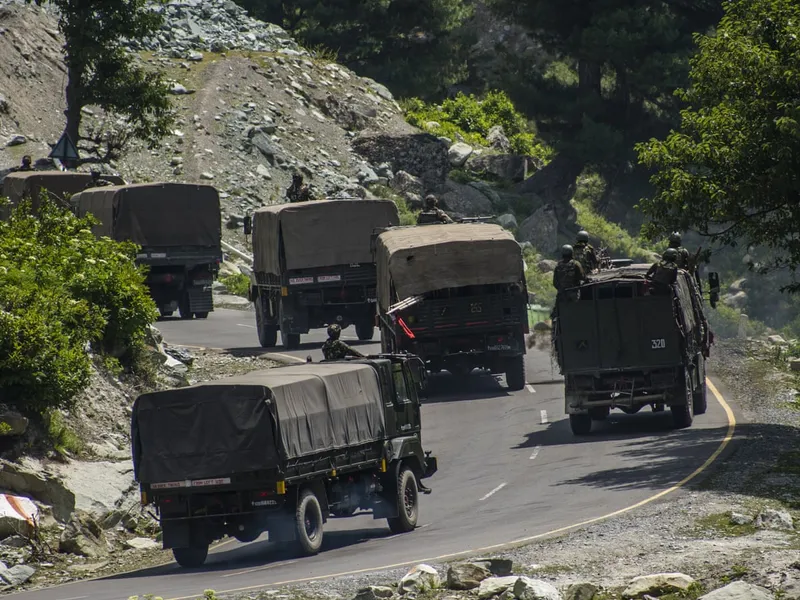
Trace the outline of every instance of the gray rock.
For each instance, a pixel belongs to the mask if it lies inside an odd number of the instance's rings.
[[[488,198],[480,191],[470,186],[457,183],[449,180],[446,187],[447,191],[440,196],[441,208],[468,216],[487,216],[492,214],[492,205]]]
[[[501,203],[502,199],[498,193],[489,183],[482,181],[473,181],[468,183],[468,185],[477,189],[483,193],[495,206]]]
[[[13,535],[1,541],[0,545],[10,548],[25,548],[29,545],[29,541],[25,538],[19,535]],[[1,567],[0,570],[4,570]]]
[[[165,353],[179,361],[187,365],[192,365],[194,361],[194,357],[186,349],[170,346],[165,346],[164,349]]]
[[[257,175],[266,180],[271,180],[272,176],[266,166],[259,164],[256,168]]]
[[[69,519],[75,507],[76,500],[75,495],[65,484],[62,478],[33,459],[24,459],[19,463],[13,463],[0,459],[0,489],[17,494],[33,498],[52,507],[53,515],[58,521],[65,522]]]
[[[12,147],[21,145],[26,144],[28,140],[27,140],[26,136],[20,134],[11,136],[7,142],[6,147]]]
[[[491,577],[486,579],[481,582],[477,592],[479,600],[487,600],[496,596],[498,596],[507,590],[513,589],[519,577],[517,576],[506,576],[504,577]]]
[[[784,337],[776,334],[768,336],[767,340],[771,343],[775,345],[788,345],[788,343]]]
[[[472,155],[466,163],[466,168],[470,171],[477,173],[485,173],[503,181],[518,183],[526,179],[530,169],[529,161],[528,157],[520,155],[504,154],[485,154],[478,156]]]
[[[754,520],[752,517],[736,512],[732,512],[730,516],[730,521],[732,524],[741,526],[748,525],[752,525]]]
[[[556,252],[558,248],[558,219],[555,210],[550,206],[543,206],[522,222],[517,235],[519,240],[523,242],[529,242],[537,249],[546,254],[552,254]]]
[[[505,134],[502,125],[496,125],[491,128],[486,136],[486,139],[492,147],[504,153],[509,153],[511,150],[511,145],[509,140]]]
[[[170,87],[169,92],[175,95],[184,95],[193,94],[194,92],[193,90],[189,90],[181,84],[176,82]]]
[[[747,278],[741,278],[731,283],[728,289],[729,292],[734,293],[744,290],[747,282]]]
[[[72,518],[61,535],[58,551],[93,558],[103,557],[108,551],[104,534],[101,527],[92,519],[85,515]]]
[[[195,62],[199,62],[203,60],[204,57],[202,53],[195,51],[193,51],[188,54],[188,60]]]
[[[461,563],[449,566],[447,573],[447,588],[455,590],[471,590],[479,587],[482,581],[492,576],[491,572],[483,566],[475,563]]]
[[[754,525],[758,528],[784,530],[793,530],[794,526],[791,514],[784,510],[766,509],[757,516]]]
[[[133,477],[133,468],[128,454],[128,460],[124,462],[98,461],[88,462],[76,461],[52,467],[68,488],[74,490],[75,508],[97,519],[101,519],[124,502],[134,503],[138,495]]]
[[[538,261],[536,265],[540,272],[545,273],[552,273],[555,269],[558,263],[554,260],[547,259],[543,259]]]
[[[451,165],[458,167],[463,166],[467,161],[467,160],[473,152],[473,148],[467,144],[462,142],[457,142],[450,147],[448,151],[448,157]]]
[[[8,113],[10,109],[10,105],[6,98],[6,97],[1,94],[0,95],[0,113],[6,114]]]
[[[145,550],[159,548],[161,547],[161,544],[151,539],[147,538],[136,537],[128,540],[125,542],[125,546],[131,549],[136,550]]]
[[[406,575],[401,579],[398,589],[398,593],[402,595],[413,592],[418,593],[431,590],[440,587],[441,583],[440,577],[436,569],[426,564],[421,564],[416,566]]]
[[[401,170],[394,174],[394,178],[391,180],[390,187],[401,194],[413,194],[421,197],[424,193],[424,185],[421,179],[405,171]]]
[[[378,600],[391,598],[394,594],[392,587],[380,586],[367,586],[369,587],[362,588],[358,590],[353,600]]]
[[[730,307],[735,308],[739,310],[746,308],[748,301],[748,296],[745,291],[741,291],[734,294],[726,294],[721,297],[721,301],[726,305]]]
[[[514,596],[519,600],[563,600],[557,589],[551,584],[545,581],[530,578],[522,576],[518,579],[513,588]]]
[[[599,587],[591,583],[585,582],[587,583],[578,583],[570,585],[566,590],[565,595],[565,600],[592,600],[599,591]]]
[[[365,80],[369,88],[377,94],[383,99],[391,102],[395,100],[393,96],[387,87],[368,78],[361,78]]]
[[[384,162],[391,164],[395,173],[403,171],[420,178],[428,189],[434,189],[443,184],[450,169],[447,146],[435,137],[427,133],[397,134],[380,133],[362,135],[353,140],[352,145],[355,152],[366,159],[372,164],[380,164]]]
[[[395,177],[391,167],[389,163],[384,162],[374,168],[374,170],[378,177],[385,178],[391,180]]]
[[[726,586],[713,591],[700,597],[699,600],[771,600],[775,597],[767,589],[742,581],[736,581]]]
[[[469,562],[480,565],[487,569],[496,577],[502,577],[511,576],[513,573],[513,563],[512,559],[488,557],[480,557]]]
[[[379,182],[379,178],[373,169],[367,166],[362,166],[357,173],[357,177],[360,184],[364,186],[368,186]]]
[[[200,178],[204,180],[212,180],[216,177],[213,173],[209,172],[205,172],[201,173]]]
[[[663,573],[644,576],[636,577],[631,580],[622,594],[623,598],[642,598],[646,595],[656,596],[683,591],[687,590],[696,580],[687,575],[679,573]]]
[[[28,419],[16,411],[9,409],[0,409],[0,437],[5,436],[18,436],[24,434],[26,431],[29,423]]]
[[[19,564],[9,569],[0,571],[0,578],[11,586],[18,586],[28,581],[36,572],[34,568],[28,565]]]
[[[264,133],[256,133],[251,140],[252,144],[269,162],[273,167],[280,162],[285,161],[284,153],[280,146],[274,142]]]
[[[503,227],[507,229],[515,229],[519,226],[516,218],[512,213],[507,213],[497,217],[497,222]]]

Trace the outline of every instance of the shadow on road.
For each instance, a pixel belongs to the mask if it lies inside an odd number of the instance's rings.
[[[198,573],[206,573],[255,569],[286,561],[295,561],[305,558],[292,548],[291,544],[278,544],[264,540],[235,546],[210,553],[206,563],[203,567],[192,569],[184,569],[173,563],[130,573],[124,573],[103,578],[108,581],[143,578],[168,575]],[[393,535],[388,528],[370,528],[336,531],[325,531],[323,546],[320,557],[324,558],[325,552],[354,546]]]
[[[500,375],[492,375],[487,372],[474,370],[470,375],[457,377],[446,371],[436,374],[429,374],[428,378],[427,397],[423,399],[423,404],[431,404],[480,400],[490,398],[500,398],[509,396],[510,394],[506,387],[499,381]]]

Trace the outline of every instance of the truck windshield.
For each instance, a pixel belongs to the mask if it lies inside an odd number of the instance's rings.
[[[401,364],[393,364],[393,375],[396,399],[397,403],[405,403],[409,402],[409,398],[407,390],[405,378]]]

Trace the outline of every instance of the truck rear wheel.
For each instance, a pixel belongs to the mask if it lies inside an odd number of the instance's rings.
[[[262,348],[270,348],[277,346],[277,339],[278,329],[276,325],[267,323],[264,314],[263,299],[259,297],[255,299],[256,324],[257,333],[259,342]]]
[[[375,327],[370,321],[364,321],[366,322],[356,323],[355,327],[357,336],[360,341],[365,341],[372,340],[374,336],[374,331]]]
[[[591,433],[592,425],[592,417],[588,414],[571,414],[569,417],[571,430],[574,435],[579,436],[587,435]]]
[[[416,478],[412,470],[404,466],[400,468],[396,489],[396,502],[399,516],[387,519],[388,524],[391,531],[396,534],[411,532],[416,527],[418,519],[418,505],[419,493]]]
[[[198,313],[194,313],[196,318],[199,319],[205,319],[208,317],[209,313],[210,312],[196,312]]]
[[[509,358],[506,367],[506,379],[508,390],[517,391],[523,389],[526,383],[526,379],[524,359],[524,355]]]
[[[176,561],[181,567],[188,568],[194,568],[202,566],[205,562],[207,558],[209,547],[208,545],[199,545],[197,546],[178,548],[172,548],[173,554]]]
[[[693,410],[695,415],[701,415],[705,413],[707,409],[707,392],[706,377],[704,361],[698,359],[698,363],[702,365],[699,375],[700,384],[698,389],[693,391]]]
[[[589,415],[592,420],[599,421],[605,421],[608,417],[610,413],[610,407],[606,406],[601,406],[599,407],[593,407],[589,409]]]
[[[190,308],[190,302],[188,293],[184,292],[181,296],[179,303],[180,318],[184,320],[188,320],[192,319],[193,315]]]
[[[285,334],[282,332],[281,334],[284,347],[288,350],[292,350],[296,349],[300,346],[300,342],[301,338],[300,334]]]
[[[676,390],[678,394],[682,395],[684,399],[684,403],[679,405],[674,405],[670,406],[674,425],[677,428],[686,428],[692,426],[694,411],[694,403],[691,377],[688,368],[685,371],[685,382],[680,391]]]
[[[301,492],[295,515],[295,525],[297,540],[302,552],[307,555],[315,555],[320,551],[323,539],[323,517],[319,501],[313,492],[308,488]]]

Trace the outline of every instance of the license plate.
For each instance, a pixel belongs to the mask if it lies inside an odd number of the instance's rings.
[[[339,275],[326,275],[324,276],[318,276],[317,280],[318,280],[319,283],[323,283],[341,281],[341,276]]]
[[[166,258],[166,253],[151,253],[150,256],[152,258]]]
[[[314,277],[299,277],[297,278],[289,278],[289,285],[297,285],[314,283]]]
[[[231,478],[213,478],[211,479],[191,480],[157,483],[151,484],[150,488],[155,490],[162,489],[169,489],[193,487],[204,487],[231,484]]]

